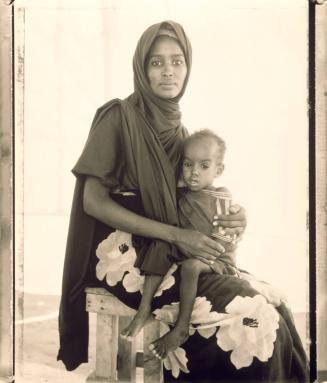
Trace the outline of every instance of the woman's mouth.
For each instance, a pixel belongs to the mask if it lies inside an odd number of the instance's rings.
[[[176,83],[168,82],[166,83],[160,83],[159,85],[163,87],[175,87],[176,85]]]

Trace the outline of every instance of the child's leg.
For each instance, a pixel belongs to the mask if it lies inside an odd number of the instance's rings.
[[[131,323],[122,331],[121,336],[122,337],[128,340],[130,340],[137,335],[144,326],[146,321],[151,313],[151,306],[152,300],[164,276],[158,275],[150,275],[146,275],[145,278],[142,298],[137,312]]]
[[[168,333],[151,344],[150,347],[153,353],[160,358],[165,358],[169,352],[177,348],[187,340],[189,333],[189,324],[196,296],[199,276],[203,273],[211,273],[212,269],[207,264],[195,259],[188,259],[182,263],[181,268],[180,297],[180,306],[178,318],[174,328]]]
[[[180,306],[179,315],[175,327],[188,330],[191,316],[193,309],[197,291],[198,285],[198,281],[200,274],[207,273],[211,273],[212,269],[208,265],[203,262],[196,259],[189,259],[183,262],[181,270],[180,297]]]

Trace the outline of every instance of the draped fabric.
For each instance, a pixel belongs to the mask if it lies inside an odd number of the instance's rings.
[[[95,176],[111,189],[116,188],[123,190],[132,187],[140,190],[145,215],[150,218],[173,225],[178,225],[178,218],[176,206],[176,175],[181,156],[183,140],[187,135],[187,130],[181,125],[181,114],[178,102],[185,90],[191,67],[191,47],[183,28],[175,22],[167,21],[152,26],[143,33],[136,48],[133,61],[134,77],[134,92],[124,100],[117,99],[110,101],[98,109],[93,121],[88,139],[81,155],[73,170],[77,178],[70,220],[65,259],[59,319],[60,345],[58,360],[62,360],[68,369],[73,369],[87,360],[87,333],[88,321],[83,304],[83,290],[88,278],[91,247],[95,237],[96,220],[83,212],[83,193],[86,176]],[[147,56],[156,38],[163,35],[176,39],[184,53],[187,67],[187,75],[181,92],[175,99],[165,100],[154,95],[147,80],[145,67]],[[171,252],[176,251],[168,244],[155,240],[150,242],[147,251],[154,252],[166,247]]]
[[[260,382],[297,383],[309,382],[307,358],[297,331],[286,299],[280,291],[267,283],[244,271],[239,270],[238,276],[210,273],[201,275],[198,284],[198,288],[189,326],[189,339],[175,350],[170,352],[164,360],[164,370],[165,382],[234,383],[256,383]],[[101,286],[109,291],[130,307],[137,309],[142,296],[144,278],[133,265],[136,255],[132,243],[130,234],[118,231],[109,234],[104,231],[95,244],[94,251],[97,255],[96,274]],[[160,321],[161,336],[176,322],[179,310],[179,289],[181,278],[180,268],[173,264],[157,291],[152,303],[152,310],[155,319]],[[139,198],[136,196],[124,197],[125,204],[129,198],[137,206]],[[124,252],[120,251],[123,243],[125,247]]]

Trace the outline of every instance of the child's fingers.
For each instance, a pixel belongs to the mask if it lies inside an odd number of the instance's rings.
[[[239,235],[243,235],[245,228],[243,227],[232,227],[234,228],[228,227],[224,227],[224,228],[220,230],[220,234],[229,236]]]
[[[230,206],[229,211],[231,214],[235,214],[239,213],[242,209],[244,210],[241,206],[237,204],[232,204],[234,205]]]

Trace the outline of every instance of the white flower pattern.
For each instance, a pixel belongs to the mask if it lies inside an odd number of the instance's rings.
[[[186,352],[182,347],[178,347],[176,350],[172,351],[171,350],[163,361],[163,364],[166,369],[172,371],[172,374],[176,379],[179,375],[181,370],[185,373],[189,373],[189,371],[187,367],[188,359],[186,355]],[[160,337],[161,337],[170,331],[169,327],[166,323],[162,322],[160,324]]]
[[[172,352],[169,352],[167,356],[163,361],[164,366],[167,370],[171,370],[174,378],[178,378],[181,370],[185,373],[189,373],[187,366],[188,359],[187,358],[186,353],[184,349],[180,347],[177,348],[177,349]]]
[[[140,274],[139,268],[132,267],[129,271],[125,276],[123,280],[123,285],[127,292],[135,292],[140,291],[141,294],[143,294],[144,276]],[[173,264],[164,277],[155,294],[155,297],[162,295],[162,292],[168,289],[175,284],[175,279],[172,274],[176,271],[178,265]]]
[[[251,286],[255,290],[262,295],[267,299],[268,303],[271,303],[273,306],[278,307],[283,301],[287,306],[287,299],[284,293],[280,290],[274,286],[267,283],[259,279],[252,275],[247,273],[241,272],[240,274],[242,279],[247,280]]]
[[[265,362],[272,356],[276,337],[276,331],[279,326],[279,316],[273,306],[267,302],[265,298],[260,295],[252,297],[245,297],[237,296],[227,305],[225,309],[228,315],[221,323],[216,335],[218,346],[225,351],[232,351],[230,358],[232,362],[237,369],[251,365],[254,357],[257,357],[260,361]]]
[[[281,294],[269,285],[251,276],[241,274],[242,278],[247,280],[260,294],[253,297],[245,297],[237,296],[225,307],[226,313],[220,313],[212,311],[212,304],[204,297],[196,297],[191,317],[189,331],[190,337],[197,331],[203,337],[207,339],[216,334],[217,346],[226,352],[231,351],[230,360],[237,369],[250,366],[255,356],[264,363],[272,356],[276,337],[276,331],[279,326],[279,315],[271,304],[278,306],[283,298]],[[96,266],[96,275],[99,280],[105,279],[109,286],[115,286],[120,280],[127,292],[138,292],[143,293],[144,277],[134,265],[136,258],[136,253],[132,243],[132,234],[116,231],[99,244],[96,253],[99,260]],[[177,378],[181,371],[189,373],[187,365],[188,361],[185,350],[179,347],[169,354],[163,362],[166,369],[172,371],[172,375]],[[179,302],[174,302],[152,312],[156,319],[161,321],[164,332],[169,331],[169,325],[173,325],[177,319],[179,311]],[[175,263],[164,278],[155,296],[159,296],[176,283],[173,274],[178,267]]]
[[[144,276],[140,274],[140,270],[134,266],[136,258],[136,253],[132,243],[132,235],[118,230],[111,234],[99,244],[96,250],[96,254],[99,260],[96,266],[96,275],[99,280],[103,280],[106,276],[106,281],[109,286],[115,286],[119,281],[123,280],[122,283],[127,292],[133,293],[139,291],[143,294]],[[155,297],[162,295],[162,292],[168,289],[175,284],[175,278],[172,274],[176,271],[177,265],[173,264],[166,274],[157,291]]]
[[[216,330],[216,327],[220,321],[226,317],[226,314],[218,313],[214,311],[211,311],[212,305],[205,297],[196,297],[191,317],[190,323],[189,334],[193,335],[197,330],[202,337],[208,338],[214,334]],[[179,302],[174,302],[169,305],[165,305],[160,309],[156,309],[153,313],[156,319],[161,321],[167,324],[172,325],[176,322],[178,316],[179,310]]]
[[[121,281],[125,273],[133,268],[134,263],[136,259],[136,253],[131,240],[131,234],[120,231],[117,230],[99,244],[96,250],[96,254],[99,259],[99,261],[96,266],[96,275],[99,280],[103,280],[105,276],[109,286],[115,286],[117,282]]]

